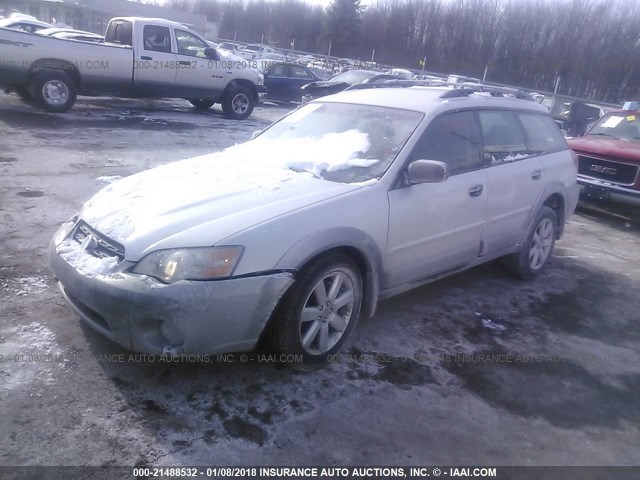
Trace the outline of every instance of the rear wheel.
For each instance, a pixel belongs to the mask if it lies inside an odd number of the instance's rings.
[[[213,106],[216,102],[213,100],[199,99],[190,99],[189,101],[196,109],[201,110],[206,110]]]
[[[235,85],[228,89],[223,98],[222,104],[223,112],[227,117],[240,120],[248,118],[251,114],[255,106],[255,100],[251,91],[246,87],[242,85]]]
[[[348,256],[337,253],[319,259],[301,271],[296,282],[283,298],[275,319],[274,329],[276,349],[292,359],[287,363],[293,368],[302,371],[311,371],[325,366],[329,361],[331,356],[340,350],[356,324],[360,313],[362,302],[362,279],[358,269]]]
[[[555,212],[549,207],[543,206],[528,231],[527,236],[522,248],[519,252],[513,254],[505,257],[505,265],[510,272],[523,279],[530,279],[536,276],[543,270],[552,254],[556,238],[558,221]]]
[[[64,112],[70,109],[76,101],[77,93],[77,89],[74,82],[68,74],[62,71],[50,70],[44,70],[36,75],[31,82],[30,87],[30,93],[33,99],[38,106],[46,111],[58,113]]]

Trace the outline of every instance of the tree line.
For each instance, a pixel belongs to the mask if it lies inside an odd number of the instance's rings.
[[[632,0],[381,0],[365,7],[357,0],[334,0],[325,7],[312,5],[300,0],[169,0],[165,5],[178,9],[205,14],[210,20],[220,22],[220,37],[246,42],[263,42],[288,50],[295,39],[295,50],[326,54],[331,43],[331,55],[363,60],[375,59],[379,63],[421,70],[420,61],[426,58],[425,70],[435,72],[454,73],[482,78],[486,66],[488,82],[504,83],[539,90],[552,90],[557,76],[561,77],[559,93],[611,102],[638,98],[640,83],[640,2]]]

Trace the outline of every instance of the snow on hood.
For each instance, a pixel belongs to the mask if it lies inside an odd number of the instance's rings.
[[[325,195],[336,194],[338,186],[354,188],[360,188],[358,184],[345,185],[316,179],[323,170],[338,171],[354,166],[371,166],[380,160],[362,158],[369,147],[368,135],[355,130],[338,133],[328,134],[319,139],[307,138],[279,141],[257,139],[219,152],[176,162],[139,173],[115,182],[105,187],[86,203],[80,213],[80,217],[103,234],[121,243],[133,236],[136,230],[149,231],[165,217],[191,209],[203,217],[203,222],[221,214],[213,208],[211,202],[224,203],[225,211],[254,207],[257,202],[266,202],[278,192],[282,196],[286,183],[311,182],[304,188],[328,191]],[[291,210],[304,205],[293,204]]]

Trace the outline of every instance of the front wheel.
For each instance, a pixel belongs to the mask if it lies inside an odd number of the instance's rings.
[[[225,115],[230,118],[241,120],[248,118],[251,114],[255,106],[255,99],[253,94],[247,87],[240,85],[236,85],[229,88],[225,94],[222,101],[222,108]]]
[[[77,89],[75,83],[67,73],[61,71],[51,70],[44,70],[37,74],[30,83],[30,93],[37,105],[48,112],[61,113],[70,109],[76,101],[77,93]]]
[[[353,262],[346,255],[335,253],[317,260],[301,271],[296,282],[285,295],[276,315],[274,329],[276,350],[292,359],[289,364],[292,368],[302,371],[311,371],[325,366],[332,356],[340,350],[355,326],[359,317],[362,303],[362,280],[360,272]]]
[[[215,102],[214,100],[198,99],[189,99],[189,101],[196,109],[201,110],[206,110],[213,106]]]
[[[505,258],[505,265],[512,274],[526,280],[531,279],[536,276],[543,270],[552,254],[557,233],[558,221],[556,214],[550,207],[543,206],[530,227],[522,248],[519,252],[512,254]]]

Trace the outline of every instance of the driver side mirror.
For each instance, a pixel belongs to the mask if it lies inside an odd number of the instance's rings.
[[[410,163],[407,169],[407,177],[410,184],[431,183],[440,183],[445,181],[449,175],[447,166],[444,162],[432,160],[417,160]]]
[[[212,60],[218,60],[218,55],[216,51],[213,47],[207,47],[206,49],[205,47],[204,53],[205,57]]]

